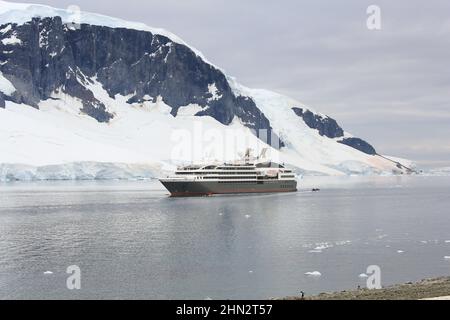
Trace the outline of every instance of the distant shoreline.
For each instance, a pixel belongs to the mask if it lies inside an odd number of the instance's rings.
[[[305,296],[304,300],[415,300],[437,298],[441,297],[449,299],[450,293],[450,277],[439,277],[441,278],[426,279],[413,283],[408,283],[390,286],[379,290],[371,290],[365,289],[346,291],[331,293],[323,293],[313,296]],[[283,300],[302,300],[301,297],[294,296],[283,298]]]

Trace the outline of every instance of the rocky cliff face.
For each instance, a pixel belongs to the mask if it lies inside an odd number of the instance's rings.
[[[0,66],[1,71],[6,78],[13,83],[17,91],[6,99],[16,102],[31,105],[37,108],[40,101],[51,98],[52,93],[59,90],[82,100],[84,107],[82,111],[100,122],[108,122],[114,117],[86,86],[95,77],[113,98],[117,93],[129,97],[129,103],[142,102],[147,99],[155,101],[160,96],[166,104],[172,107],[172,115],[176,117],[180,108],[192,104],[196,104],[204,108],[197,116],[211,116],[225,125],[230,124],[235,117],[239,117],[251,129],[271,129],[269,121],[258,109],[252,99],[234,95],[223,73],[205,62],[186,46],[173,42],[169,38],[148,32],[121,28],[113,28],[83,24],[80,28],[73,29],[63,24],[60,17],[36,18],[23,25],[7,24],[0,27],[5,32],[0,36],[4,39],[18,39],[0,42],[0,60],[5,62]]]
[[[303,108],[294,107],[292,109],[297,116],[301,117],[308,126],[312,129],[316,129],[321,136],[325,136],[332,139],[337,138],[343,138],[337,141],[337,142],[354,148],[360,151],[370,155],[376,155],[377,153],[374,147],[367,142],[359,138],[350,137],[348,138],[344,138],[344,131],[338,124],[335,120],[329,117],[326,117],[312,113],[311,111],[302,109]]]
[[[51,99],[54,93],[64,93],[80,100],[83,107],[80,111],[102,123],[109,123],[115,116],[105,104],[97,99],[89,87],[98,81],[112,98],[119,94],[127,97],[130,104],[161,99],[170,107],[172,116],[176,118],[180,109],[190,105],[198,105],[201,109],[195,116],[210,116],[227,126],[237,117],[248,128],[256,130],[264,129],[268,131],[268,143],[272,143],[271,139],[273,135],[271,123],[252,98],[235,92],[224,74],[218,69],[206,62],[187,46],[173,41],[168,37],[150,32],[124,28],[115,28],[86,24],[81,24],[78,29],[64,23],[59,16],[51,17],[34,18],[23,24],[8,23],[0,26],[0,74],[15,87],[14,92],[5,93],[0,90],[0,108],[5,108],[5,100],[30,105],[38,109],[41,101]],[[344,131],[334,119],[315,114],[309,110],[292,106],[293,116],[301,117],[309,127],[318,131],[320,135],[333,139],[340,138],[339,142],[368,154],[376,154],[375,150],[369,143],[357,138],[344,138]],[[282,140],[279,146],[284,147]]]
[[[370,155],[376,155],[377,153],[374,147],[367,142],[359,138],[349,137],[351,138],[344,138],[340,140],[338,140],[338,144],[339,143],[350,146],[360,151]]]
[[[302,109],[302,108],[295,107],[292,109],[297,116],[301,117],[310,128],[318,130],[320,135],[330,138],[344,137],[344,131],[337,123],[334,119],[328,117],[324,117],[313,113],[311,111]]]

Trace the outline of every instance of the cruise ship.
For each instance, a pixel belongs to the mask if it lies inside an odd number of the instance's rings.
[[[201,165],[191,165],[178,168],[174,176],[160,179],[160,181],[166,188],[170,192],[172,197],[207,196],[218,194],[260,193],[293,192],[297,191],[297,183],[294,172],[284,167],[283,165],[269,161],[250,161],[247,152],[245,161],[237,161],[232,163]]]

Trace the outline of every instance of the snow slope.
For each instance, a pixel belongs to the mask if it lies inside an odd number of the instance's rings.
[[[100,84],[96,83],[89,86],[97,98],[108,106],[108,110],[116,115],[115,119],[108,124],[101,124],[92,118],[81,113],[82,104],[68,95],[55,94],[52,98],[39,104],[40,111],[27,105],[20,105],[7,101],[5,109],[0,109],[0,165],[0,180],[66,179],[70,168],[78,170],[79,174],[73,173],[72,177],[95,176],[102,179],[89,171],[97,164],[96,171],[101,169],[100,163],[111,169],[112,164],[118,166],[116,179],[125,176],[132,178],[141,178],[156,177],[173,170],[176,165],[194,162],[234,160],[237,153],[243,154],[248,146],[257,151],[266,146],[245,127],[237,122],[229,126],[222,125],[211,117],[196,117],[192,114],[199,110],[197,105],[186,106],[178,117],[174,118],[170,113],[171,108],[159,99],[156,103],[147,102],[131,105],[126,102],[129,97],[117,96],[112,100]],[[129,173],[124,173],[122,169],[125,166]],[[133,169],[139,170],[138,174],[133,174]],[[24,168],[29,173],[23,174]],[[111,172],[109,177],[114,177]]]
[[[117,116],[110,124],[101,124],[80,112],[81,103],[69,96],[55,93],[53,99],[41,102],[38,110],[26,105],[19,105],[6,101],[6,109],[0,109],[0,164],[0,180],[85,179],[91,178],[100,179],[112,178],[133,179],[156,177],[174,170],[176,165],[197,162],[234,160],[238,154],[243,154],[248,146],[258,153],[267,146],[238,121],[229,126],[225,126],[210,117],[194,117],[199,107],[194,105],[182,108],[182,112],[175,119],[170,113],[171,108],[161,101],[130,105],[126,103],[128,97],[117,96],[112,100],[98,82],[90,86],[97,98],[108,106],[108,110]],[[288,146],[280,152],[271,148],[270,157],[278,161],[288,163],[303,174],[327,174],[331,175],[392,173],[394,165],[375,156],[370,156],[315,133],[298,118],[287,116],[287,110],[279,112],[275,110],[284,106],[269,100],[275,96],[255,94],[256,99],[267,99],[261,106],[276,126],[281,125],[279,132]]]
[[[6,108],[0,110],[0,181],[20,180],[71,179],[138,179],[156,177],[172,171],[176,165],[194,162],[223,161],[233,160],[250,148],[257,154],[264,148],[269,147],[259,139],[236,117],[231,125],[225,126],[211,117],[195,117],[202,107],[194,104],[181,107],[177,117],[170,115],[171,108],[158,98],[154,104],[150,98],[142,103],[127,104],[129,97],[117,95],[112,99],[97,79],[82,82],[115,117],[110,123],[100,123],[80,111],[83,103],[72,97],[55,91],[51,99],[39,102],[39,110],[26,105],[6,101]],[[288,164],[300,174],[344,175],[349,174],[388,174],[405,172],[395,162],[385,158],[366,154],[319,134],[317,130],[309,128],[302,119],[293,112],[292,107],[308,108],[293,99],[265,90],[249,89],[239,84],[232,77],[227,78],[235,94],[251,97],[269,120],[274,130],[287,146],[279,151],[271,148],[268,155],[272,160]],[[73,12],[40,5],[9,3],[0,0],[0,24],[9,23],[22,24],[36,16],[61,16],[64,22],[70,23],[74,21]],[[182,40],[165,30],[152,28],[145,25],[81,11],[74,22],[148,31],[167,36],[173,41],[186,45]],[[0,72],[0,92],[9,95],[16,91],[14,87]],[[208,87],[212,96],[211,101],[219,98],[215,84]],[[200,52],[191,48],[206,62]]]

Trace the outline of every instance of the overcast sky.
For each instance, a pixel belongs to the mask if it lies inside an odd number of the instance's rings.
[[[314,109],[335,118],[346,130],[369,141],[382,153],[418,160],[425,165],[450,165],[450,0],[384,1],[347,0],[343,1],[257,0],[133,0],[119,1],[97,0],[23,0],[18,2],[40,3],[64,8],[70,5],[77,5],[84,11],[96,12],[167,29],[204,53],[208,60],[219,66],[246,86],[269,89],[294,97]],[[381,31],[371,31],[366,26],[367,6],[377,4],[381,9]]]

